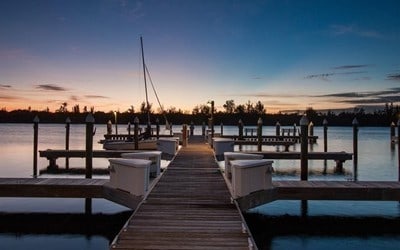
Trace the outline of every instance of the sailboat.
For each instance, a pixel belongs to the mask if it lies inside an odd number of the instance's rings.
[[[171,129],[159,99],[153,83],[150,76],[148,69],[145,63],[144,55],[143,40],[141,36],[140,38],[141,50],[142,60],[144,79],[146,103],[147,115],[147,125],[145,129],[145,132],[140,135],[140,139],[138,144],[139,148],[137,149],[146,150],[153,150],[157,149],[157,140],[151,137],[151,131],[150,110],[150,106],[148,98],[147,77],[148,76],[154,92],[161,110],[164,116],[166,123],[166,128],[167,130]],[[108,140],[103,140],[103,148],[107,150],[135,150],[135,142],[132,140],[123,141],[119,140],[118,141]]]

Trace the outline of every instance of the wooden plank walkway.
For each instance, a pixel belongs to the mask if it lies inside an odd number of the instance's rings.
[[[216,162],[212,151],[204,142],[202,137],[192,136],[187,147],[183,146],[158,182],[144,201],[135,212],[109,248],[114,249],[249,249],[249,245],[256,248],[249,233],[247,233],[245,223],[236,205],[231,202],[231,195]]]

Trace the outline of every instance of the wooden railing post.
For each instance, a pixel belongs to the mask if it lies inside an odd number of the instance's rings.
[[[206,126],[204,121],[202,124],[202,136],[204,137],[205,136]]]
[[[223,135],[223,124],[221,121],[220,128],[220,133],[222,137]]]
[[[301,133],[300,139],[301,145],[301,152],[300,156],[301,166],[301,180],[304,181],[308,180],[308,140],[307,142],[308,136],[308,123],[309,123],[307,118],[305,115],[300,119]]]
[[[33,120],[34,125],[33,126],[34,130],[33,147],[33,177],[37,178],[37,164],[38,158],[37,154],[38,150],[38,131],[39,117],[36,115]]]
[[[93,160],[93,137],[94,129],[93,131],[95,121],[94,117],[92,113],[89,113],[86,118],[85,123],[86,121],[86,163],[85,178],[92,178]]]
[[[396,142],[396,131],[395,133],[396,127],[396,125],[393,121],[390,125],[390,140],[392,144],[395,144]]]
[[[194,125],[193,121],[191,121],[190,128],[190,136],[193,136],[194,134]]]
[[[69,150],[70,133],[70,125],[71,121],[69,117],[66,118],[66,123],[65,128],[66,126],[66,131],[65,148],[67,150]],[[68,169],[69,169],[69,157],[66,157],[65,162],[65,168]]]

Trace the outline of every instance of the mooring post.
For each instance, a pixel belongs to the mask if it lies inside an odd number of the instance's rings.
[[[221,136],[223,136],[223,132],[224,128],[223,129],[223,124],[221,121],[220,128],[220,132]]]
[[[86,121],[86,165],[85,178],[92,178],[93,160],[93,137],[94,129],[93,131],[95,119],[92,113],[89,113],[86,118],[85,123]]]
[[[139,121],[138,117],[135,117],[134,120],[134,144],[135,144],[134,146],[135,150],[138,150],[138,144],[139,136],[138,138],[139,126]]]
[[[118,111],[114,111],[115,117],[115,134],[118,135],[118,121],[117,114],[118,116]]]
[[[312,121],[309,122],[309,128],[308,126],[309,132],[309,136],[312,137],[314,136],[314,125]],[[311,142],[310,140],[310,143],[313,142],[313,139],[310,138]]]
[[[393,121],[390,125],[390,140],[392,144],[395,144],[396,143],[396,139],[395,134],[396,125]]]
[[[301,145],[301,155],[300,153],[301,159],[301,180],[304,181],[308,180],[308,140],[307,142],[308,136],[308,122],[309,124],[308,118],[304,114],[300,121],[301,131],[300,139]]]
[[[36,115],[33,120],[34,126],[33,125],[34,131],[33,149],[33,177],[36,178],[37,176],[37,164],[38,158],[37,154],[38,150],[38,127],[39,121],[40,121],[38,116]]]
[[[70,125],[71,121],[69,117],[67,117],[66,120],[66,126],[65,124],[66,131],[65,148],[65,150],[69,150],[70,133]],[[66,157],[65,162],[65,168],[68,169],[69,169],[69,157]]]
[[[398,131],[396,132],[398,133],[397,136],[398,146],[397,144],[398,150],[398,180],[400,183],[400,118],[397,122]]]
[[[205,132],[206,128],[205,122],[202,122],[202,136],[204,137],[205,136]]]
[[[240,119],[238,123],[238,138],[239,140],[243,140],[243,128],[244,126],[242,120]]]
[[[111,120],[108,120],[107,125],[107,134],[110,135],[112,134],[112,124]]]
[[[257,122],[257,136],[258,138],[257,149],[260,153],[262,149],[262,128],[263,122],[261,118],[262,117],[260,117]]]
[[[183,124],[182,127],[182,147],[186,147],[187,145],[187,136],[188,138],[187,129],[187,124]]]
[[[194,125],[193,121],[191,121],[190,128],[190,136],[193,136],[194,134]]]
[[[160,131],[160,122],[158,118],[156,120],[156,135],[157,141],[159,139]]]
[[[293,137],[296,137],[297,133],[297,127],[296,123],[294,123],[293,128]]]
[[[356,166],[358,162],[358,126],[359,124],[357,119],[355,117],[352,122],[353,128],[353,160],[355,164]]]
[[[327,151],[328,146],[327,148],[328,143],[327,138],[328,122],[325,118],[323,121],[323,132],[324,136],[323,134],[324,138],[324,152],[328,152]]]
[[[214,101],[211,101],[211,116],[210,120],[211,132],[211,141],[214,137]],[[211,146],[212,148],[212,143]]]
[[[276,123],[276,136],[279,137],[280,135],[280,125],[279,121],[277,122]]]
[[[132,123],[128,122],[127,127],[128,134],[128,138],[130,139],[131,133],[131,124]]]

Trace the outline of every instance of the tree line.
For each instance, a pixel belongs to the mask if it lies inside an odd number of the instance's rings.
[[[269,114],[263,104],[259,101],[254,104],[249,101],[245,104],[239,105],[235,105],[233,100],[227,100],[223,106],[224,110],[216,111],[213,112],[213,123],[216,125],[238,125],[240,119],[245,126],[255,126],[259,118],[261,118],[265,126],[274,126],[278,122],[283,126],[287,126],[299,123],[302,115],[306,114],[309,120],[313,122],[317,127],[322,125],[325,118],[330,126],[351,126],[353,119],[356,118],[361,126],[389,126],[392,122],[396,123],[400,115],[400,110],[399,105],[395,106],[391,103],[386,104],[383,109],[368,113],[358,107],[351,111],[344,111],[339,113],[330,111],[322,112],[315,110],[310,107],[304,112],[285,113]],[[133,106],[124,112],[108,111],[110,112],[99,111],[95,111],[93,107],[88,108],[84,107],[82,112],[76,104],[71,111],[68,110],[66,103],[62,103],[61,108],[52,113],[48,109],[41,111],[37,111],[29,109],[8,111],[4,108],[0,110],[0,123],[32,123],[35,116],[39,117],[41,123],[64,123],[68,117],[72,123],[84,123],[88,112],[94,115],[96,123],[102,124],[110,121],[114,124],[117,118],[118,124],[133,124],[135,117],[139,119],[140,124],[147,124],[147,112],[148,106],[144,103],[141,104],[139,111],[136,112]],[[152,110],[150,104],[150,120],[152,124],[160,123],[165,124],[167,119],[170,124],[191,124],[200,125],[204,123],[208,124],[211,114],[211,106],[205,104],[196,106],[193,110],[191,114],[185,113],[181,110],[173,108],[156,112]]]

